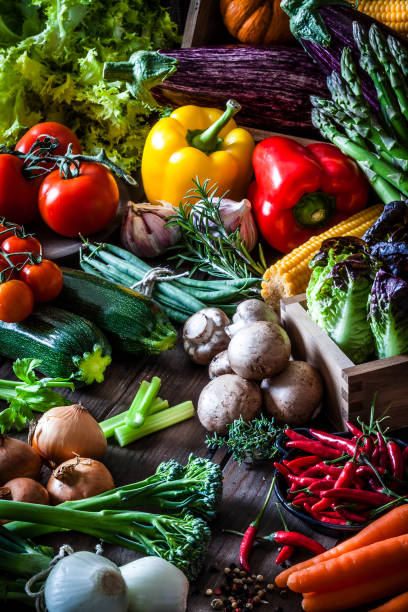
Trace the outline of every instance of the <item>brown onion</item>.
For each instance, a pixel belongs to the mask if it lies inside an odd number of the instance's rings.
[[[101,462],[88,458],[77,457],[69,460],[60,465],[52,474],[47,484],[47,488],[51,504],[56,505],[66,501],[87,498],[104,492],[113,489],[115,486],[112,476],[107,468]]]
[[[47,490],[38,482],[31,478],[22,477],[18,478],[15,478],[9,481],[2,487],[0,487],[0,499],[11,499],[14,501],[33,503],[48,505],[49,503],[49,496]]]
[[[91,414],[81,404],[68,406],[54,407],[42,416],[38,422],[31,436],[31,445],[53,468],[76,455],[96,459],[101,459],[106,450],[107,442],[101,427]]]
[[[35,479],[39,478],[42,462],[39,456],[30,445],[23,441],[0,434],[0,485],[12,479],[19,477],[26,477]]]

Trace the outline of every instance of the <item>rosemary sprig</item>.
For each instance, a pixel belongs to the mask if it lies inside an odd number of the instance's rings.
[[[179,205],[177,212],[168,223],[168,225],[179,225],[182,235],[182,243],[177,245],[177,254],[170,257],[170,259],[178,259],[180,263],[187,261],[193,264],[192,275],[198,270],[216,277],[231,279],[243,279],[252,278],[259,279],[259,286],[254,289],[259,292],[260,282],[267,267],[261,245],[259,243],[259,261],[255,261],[246,248],[245,244],[240,235],[240,226],[230,234],[226,229],[220,213],[220,205],[222,200],[226,195],[217,196],[218,184],[211,183],[209,178],[201,185],[198,179],[193,180],[195,187],[186,193],[187,202]],[[197,200],[196,204],[190,200]]]

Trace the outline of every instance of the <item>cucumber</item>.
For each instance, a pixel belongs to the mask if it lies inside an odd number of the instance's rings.
[[[92,321],[105,332],[115,347],[126,352],[135,353],[145,352],[153,354],[172,348],[177,340],[177,333],[167,316],[152,300],[136,291],[102,278],[77,270],[63,268],[64,285],[57,302],[63,304],[71,311]]]
[[[56,377],[67,378],[71,376],[76,380],[85,384],[90,384],[95,381],[102,382],[104,378],[104,371],[111,361],[111,347],[105,335],[90,321],[56,307],[48,305],[42,305],[35,308],[31,315],[21,323],[7,323],[0,320],[0,354],[12,359],[28,357],[40,359],[41,363],[37,369],[48,377]]]

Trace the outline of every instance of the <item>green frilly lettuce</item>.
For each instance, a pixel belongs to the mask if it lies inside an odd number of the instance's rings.
[[[149,126],[147,122],[150,109],[132,97],[131,93],[120,82],[108,83],[101,78],[104,62],[127,60],[132,53],[140,50],[174,46],[178,39],[176,27],[158,0],[22,0],[15,2],[0,0],[0,141],[13,146],[26,129],[40,121],[58,121],[67,125],[76,132],[86,153],[93,154],[103,147],[108,156],[129,171],[135,170],[139,164],[144,142]]]

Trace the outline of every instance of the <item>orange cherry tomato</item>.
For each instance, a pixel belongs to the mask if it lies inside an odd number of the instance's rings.
[[[33,310],[34,304],[34,295],[29,286],[20,280],[11,280],[0,284],[0,320],[12,323],[21,321],[27,318]]]
[[[63,276],[61,270],[57,264],[50,260],[43,259],[40,264],[35,265],[27,264],[23,267],[19,274],[19,279],[27,284],[32,290],[36,302],[45,302],[54,299],[61,291],[63,284]]]

